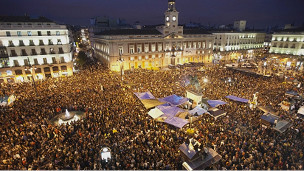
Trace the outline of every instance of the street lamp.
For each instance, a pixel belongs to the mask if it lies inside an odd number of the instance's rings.
[[[119,59],[117,60],[120,64],[121,80],[122,82],[123,80],[123,65],[124,59],[120,56],[122,55],[120,51],[119,53]]]
[[[32,79],[36,94],[37,96],[38,92],[37,89],[33,75],[33,69],[37,70],[36,69],[38,68],[34,67],[34,69],[30,62],[29,58],[27,58],[29,66],[28,64],[28,68],[25,67],[25,70],[29,70],[31,73],[31,75]]]

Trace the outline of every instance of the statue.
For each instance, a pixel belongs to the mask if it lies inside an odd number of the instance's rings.
[[[188,78],[190,82],[190,85],[195,87],[195,91],[194,89],[195,92],[200,94],[201,92],[202,94],[202,89],[198,80],[197,76],[194,76],[194,77],[190,75],[188,75]]]

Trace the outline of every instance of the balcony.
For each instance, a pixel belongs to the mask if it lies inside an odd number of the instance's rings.
[[[64,51],[63,50],[59,50],[58,54],[59,53],[60,54],[64,54]]]
[[[35,44],[34,43],[30,43],[29,46],[35,46]]]
[[[56,54],[55,51],[50,51],[50,54]]]
[[[39,43],[40,46],[43,46],[45,44],[43,43]]]
[[[37,55],[37,52],[32,52],[31,54],[32,56]]]
[[[47,53],[42,51],[41,53],[40,51],[40,55],[47,55]]]
[[[14,44],[9,44],[8,47],[15,47]]]

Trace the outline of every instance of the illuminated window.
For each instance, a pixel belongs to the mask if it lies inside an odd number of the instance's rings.
[[[122,55],[123,53],[123,47],[121,45],[119,48],[119,54]]]
[[[60,36],[60,31],[56,31],[56,35],[59,36]]]
[[[28,36],[32,36],[32,32],[30,31],[26,32],[28,33]]]
[[[17,31],[17,35],[20,36],[22,36],[21,31]]]

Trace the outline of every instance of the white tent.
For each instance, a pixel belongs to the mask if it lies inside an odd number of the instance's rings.
[[[304,115],[304,106],[303,106],[298,110],[298,114],[300,114]]]
[[[156,108],[155,108],[151,110],[147,113],[154,119],[155,119],[159,117],[164,114],[160,109]]]

